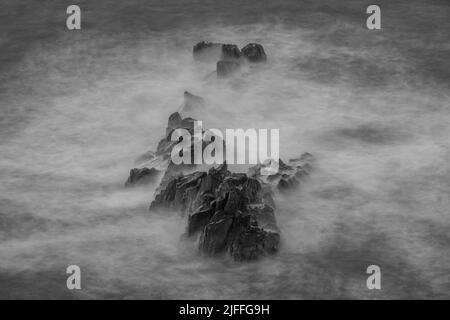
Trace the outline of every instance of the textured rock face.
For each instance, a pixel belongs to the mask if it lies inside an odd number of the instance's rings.
[[[195,119],[189,117],[183,118],[178,112],[174,112],[169,117],[164,138],[160,140],[155,151],[149,151],[138,157],[135,161],[136,163],[141,165],[141,168],[135,168],[130,171],[130,175],[125,185],[127,186],[143,184],[154,182],[157,180],[152,178],[156,175],[162,174],[166,177],[185,172],[195,167],[195,165],[184,165],[175,166],[171,161],[171,155],[172,149],[179,141],[171,141],[171,136],[174,129],[183,128],[190,132],[192,137],[191,144],[192,163],[194,154],[193,150],[194,148],[194,125]],[[198,102],[203,98],[192,95],[188,96],[189,103]],[[205,147],[205,143],[203,143],[203,148]]]
[[[258,180],[248,177],[244,174],[229,174],[217,189],[214,209],[214,213],[202,231],[199,244],[200,251],[208,255],[213,255],[225,252],[235,260],[252,260],[277,252],[280,238],[280,233],[276,223],[271,190],[264,188]]]
[[[126,186],[138,185],[154,181],[155,177],[164,173],[149,210],[169,208],[180,212],[187,219],[186,236],[199,235],[199,251],[210,257],[219,254],[226,254],[235,260],[251,260],[277,252],[280,240],[280,232],[277,226],[275,212],[274,191],[292,190],[299,185],[302,178],[308,175],[312,168],[313,158],[308,152],[296,159],[289,160],[287,164],[280,159],[278,172],[268,176],[260,174],[267,164],[260,164],[250,168],[248,173],[230,173],[225,163],[215,168],[210,168],[208,172],[194,171],[196,166],[192,164],[175,165],[171,160],[170,155],[175,142],[171,141],[171,133],[178,128],[185,128],[193,135],[195,119],[188,117],[184,118],[177,111],[169,116],[165,136],[159,143],[155,152],[149,152],[144,155],[154,163],[165,163],[164,169],[146,168],[131,170]],[[202,103],[202,98],[185,92],[185,103]],[[194,144],[192,139],[191,148]]]
[[[131,187],[145,185],[152,183],[154,183],[157,179],[160,173],[161,172],[153,168],[148,169],[150,168],[143,167],[145,168],[135,168],[131,170],[130,169],[130,174],[128,179],[125,184],[125,187]]]
[[[186,233],[190,236],[201,231],[199,246],[200,251],[208,255],[227,253],[235,260],[249,260],[273,253],[277,251],[280,236],[275,217],[274,206],[271,189],[262,186],[261,182],[242,173],[231,173],[227,169],[227,165],[223,164],[217,168],[212,168],[207,172],[197,172],[190,174],[173,177],[166,181],[165,187],[160,189],[151,205],[150,209],[167,208],[179,209],[188,219]]]
[[[241,50],[243,56],[250,62],[255,63],[266,62],[267,58],[264,49],[262,45],[254,43],[251,43],[247,45]]]
[[[223,44],[222,47],[222,51],[221,60],[226,61],[236,61],[240,59],[241,57],[241,53],[239,49],[236,45],[232,44]]]
[[[275,187],[280,191],[287,191],[292,190],[299,186],[301,179],[309,175],[312,169],[314,161],[314,157],[308,153],[304,153],[298,158],[289,160],[287,165],[280,158],[279,163],[279,169],[277,173],[270,175],[261,175],[261,171],[264,165],[259,164],[250,168],[248,174],[263,182],[271,185]]]

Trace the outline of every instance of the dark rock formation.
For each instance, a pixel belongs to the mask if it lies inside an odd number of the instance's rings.
[[[227,252],[234,260],[248,260],[276,252],[280,236],[276,223],[274,211],[274,203],[271,189],[259,181],[242,173],[231,173],[227,169],[227,165],[223,164],[217,168],[212,168],[207,172],[195,172],[190,174],[173,177],[166,181],[165,187],[160,189],[149,209],[168,208],[177,209],[188,217],[187,230],[187,235],[192,235],[201,231],[199,247],[200,251],[208,255],[213,255]]]
[[[223,43],[222,48],[221,60],[228,61],[236,61],[240,59],[241,57],[241,53],[237,45],[231,44],[224,44]]]
[[[248,175],[244,173],[231,173],[225,163],[215,168],[210,168],[207,172],[195,170],[196,164],[176,164],[172,162],[171,155],[172,149],[179,141],[170,141],[173,131],[182,127],[191,133],[191,155],[194,156],[194,119],[189,117],[184,118],[176,111],[169,118],[164,138],[159,141],[156,151],[144,154],[138,159],[151,163],[144,168],[131,170],[126,186],[142,184],[161,172],[163,176],[149,210],[172,209],[178,211],[187,218],[186,236],[199,235],[199,251],[206,255],[227,254],[234,260],[250,260],[275,253],[278,249],[280,238],[280,232],[277,226],[275,212],[274,191],[293,190],[300,182],[302,178],[310,173],[314,159],[310,154],[303,154],[299,159],[292,159],[285,163],[279,158],[278,168],[275,172],[267,170],[270,163],[260,164],[250,168]],[[194,59],[204,61],[221,59],[217,63],[217,76],[222,77],[229,76],[240,68],[241,64],[247,61],[253,63],[267,61],[263,47],[258,44],[249,44],[240,51],[236,45],[225,45],[208,42],[201,42],[194,46]],[[204,99],[185,91],[183,111],[189,111],[204,107]],[[202,141],[202,150],[207,146]]]
[[[239,60],[241,57],[241,52],[237,45],[231,44],[223,44],[210,42],[206,41],[203,41],[196,44],[193,48],[193,56],[196,61],[213,62],[220,60]]]
[[[247,45],[241,50],[242,54],[248,61],[253,63],[266,62],[267,58],[264,49],[262,45],[254,43],[251,43]]]
[[[202,252],[208,255],[214,255],[225,251],[235,260],[251,260],[277,252],[280,238],[280,233],[276,223],[271,190],[264,187],[258,180],[248,177],[244,174],[233,174],[227,175],[216,191],[216,198],[214,202],[214,213],[210,220],[203,229],[200,239],[199,247]]]
[[[242,50],[239,50],[238,46],[233,44],[221,44],[203,41],[195,45],[193,49],[194,55],[194,59],[197,61],[217,61],[216,68],[218,78],[223,78],[230,75],[240,68],[241,64],[246,62],[257,63],[266,62],[267,58],[266,54],[262,45],[255,43],[251,43],[247,45]]]
[[[314,158],[307,152],[297,159],[291,159],[287,164],[280,160],[277,172],[269,175],[264,175],[267,164],[260,164],[250,168],[248,175],[244,173],[231,173],[227,168],[226,163],[214,168],[210,168],[208,172],[195,171],[195,165],[191,164],[175,165],[170,158],[170,153],[175,143],[170,140],[171,133],[178,128],[184,128],[193,134],[194,118],[183,118],[177,111],[169,117],[166,133],[166,137],[161,140],[155,153],[148,155],[156,159],[162,159],[167,162],[164,173],[154,199],[150,206],[150,210],[171,209],[179,212],[187,218],[186,235],[191,236],[199,233],[199,251],[207,255],[228,254],[233,260],[250,260],[271,254],[277,251],[280,239],[280,232],[276,223],[273,190],[292,190],[299,185],[301,178],[309,174]],[[138,181],[145,178],[151,169],[132,169],[130,181]],[[193,140],[190,147],[193,148]]]
[[[227,77],[228,76],[232,74],[240,68],[240,64],[236,62],[232,61],[222,61],[222,60],[217,62],[217,76],[221,78]]]
[[[147,170],[154,170],[157,172],[163,172],[165,177],[171,175],[188,171],[185,169],[195,168],[195,165],[189,164],[176,166],[171,161],[171,153],[173,148],[179,141],[171,141],[172,132],[176,129],[182,128],[188,130],[191,135],[191,163],[193,163],[194,151],[194,125],[195,119],[189,117],[183,118],[177,111],[169,116],[165,137],[159,141],[155,152],[149,151],[137,158],[135,162],[142,165],[141,169],[136,168],[130,171],[130,176],[126,183],[127,186],[138,177],[145,176],[148,174]],[[206,147],[206,143],[202,142],[202,148]],[[201,97],[194,96],[192,95],[196,99]]]
[[[161,172],[153,168],[148,169],[150,168],[143,167],[145,168],[135,168],[131,170],[130,169],[130,174],[128,179],[125,184],[125,187],[132,187],[146,185],[152,183],[154,183],[158,177],[160,173]]]

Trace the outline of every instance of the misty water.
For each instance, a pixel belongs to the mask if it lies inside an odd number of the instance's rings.
[[[372,31],[365,27],[365,10],[370,3],[363,1],[104,1],[77,1],[82,11],[82,31],[68,31],[65,26],[66,7],[47,1],[1,1],[0,12],[0,298],[121,298],[182,299],[427,298],[450,298],[450,103],[449,26],[450,7],[447,1],[378,1],[382,11],[382,30]],[[154,148],[164,134],[168,116],[180,108],[185,89],[206,99],[208,111],[193,115],[207,128],[280,128],[280,155],[285,160],[308,151],[316,157],[315,170],[292,195],[277,195],[277,219],[282,235],[279,254],[251,263],[233,262],[224,257],[206,258],[198,254],[196,241],[182,238],[186,221],[177,212],[153,213],[148,210],[156,186],[130,190],[122,187],[137,156]],[[201,40],[234,43],[241,47],[252,41],[263,44],[269,60],[265,67],[222,81],[210,76],[215,65],[193,63],[192,46]],[[366,267],[372,264],[382,267],[382,291],[366,289]],[[66,286],[66,266],[79,265],[82,271],[82,290],[69,291]]]

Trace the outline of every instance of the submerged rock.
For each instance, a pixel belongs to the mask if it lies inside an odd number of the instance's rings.
[[[217,76],[221,78],[224,78],[232,74],[240,68],[240,64],[236,62],[232,61],[222,61],[222,60],[217,62]]]

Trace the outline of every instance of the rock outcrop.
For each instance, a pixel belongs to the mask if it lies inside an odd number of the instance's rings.
[[[240,69],[243,64],[249,64],[262,63],[267,61],[267,57],[262,45],[255,43],[248,44],[240,50],[237,45],[231,44],[222,44],[204,41],[202,41],[194,46],[193,51],[194,59],[197,61],[209,62],[216,61],[216,73],[219,78],[225,78],[232,75],[236,71]]]
[[[251,43],[247,45],[241,50],[242,54],[249,62],[254,63],[266,62],[267,61],[267,57],[264,50],[263,46],[259,44],[253,43]]]
[[[207,172],[195,172],[190,174],[173,177],[166,181],[165,188],[160,189],[150,207],[151,210],[163,208],[170,208],[179,210],[187,219],[186,234],[191,236],[199,232],[201,233],[199,245],[200,251],[208,255],[227,253],[235,260],[250,260],[276,252],[279,244],[280,234],[276,221],[274,210],[275,205],[272,196],[272,191],[270,187],[254,178],[249,178],[245,173],[232,173],[227,170],[227,165],[223,164],[216,168],[212,168]]]
[[[222,47],[221,61],[236,61],[240,59],[241,57],[241,52],[238,47],[237,45],[231,44],[223,44]]]
[[[170,172],[163,180],[150,207],[150,210],[171,209],[178,211],[187,218],[186,235],[191,237],[200,232],[199,245],[199,250],[206,255],[212,256],[225,253],[235,260],[251,260],[274,253],[279,249],[280,233],[276,222],[275,211],[274,190],[281,191],[293,190],[299,186],[301,179],[310,173],[314,159],[310,154],[306,153],[297,159],[291,159],[286,165],[281,159],[278,172],[270,176],[261,175],[262,164],[250,168],[248,175],[244,173],[231,173],[227,168],[226,163],[216,168],[210,168],[208,172],[198,171],[187,174]]]
[[[276,220],[274,195],[278,192],[294,190],[311,171],[314,160],[311,154],[306,153],[295,159],[290,159],[286,164],[278,158],[278,169],[273,171],[269,163],[259,164],[250,168],[248,174],[229,172],[226,162],[207,171],[194,171],[198,168],[193,164],[174,164],[171,159],[172,148],[180,141],[171,141],[173,131],[180,128],[186,129],[191,135],[191,155],[194,156],[194,125],[195,119],[188,117],[183,118],[180,113],[176,112],[169,116],[165,136],[159,143],[155,152],[150,151],[139,157],[139,161],[146,162],[146,166],[140,169],[136,168],[131,170],[126,186],[140,185],[152,182],[156,176],[163,175],[160,184],[150,205],[150,211],[169,209],[177,211],[187,218],[186,235],[190,237],[198,237],[198,246],[201,253],[210,256],[226,254],[235,260],[251,260],[277,252],[280,242],[280,232]],[[250,43],[241,50],[235,45],[225,45],[203,41],[194,46],[194,59],[200,61],[217,61],[217,75],[225,78],[241,68],[242,64],[253,64],[265,62],[267,58],[262,45]],[[204,99],[185,91],[182,112],[187,112],[205,107]],[[202,150],[207,146],[202,141]]]
[[[195,165],[185,165],[175,166],[171,161],[171,155],[173,147],[179,142],[171,140],[172,132],[177,129],[182,128],[188,130],[191,135],[191,163],[193,163],[194,149],[194,125],[195,119],[188,117],[182,118],[179,112],[174,112],[169,117],[164,138],[159,141],[155,152],[149,151],[138,157],[135,162],[141,165],[141,168],[135,168],[130,171],[130,174],[125,184],[128,187],[134,185],[140,185],[150,183],[157,180],[152,178],[158,173],[158,175],[162,173],[166,177],[170,173],[184,172],[186,168],[195,168]],[[191,105],[191,107],[194,100],[198,102],[200,101],[201,97],[195,96],[188,93]],[[204,149],[205,144],[203,144]]]

